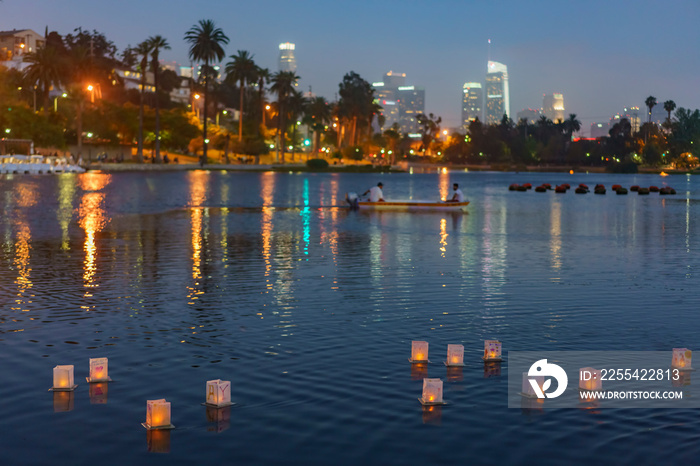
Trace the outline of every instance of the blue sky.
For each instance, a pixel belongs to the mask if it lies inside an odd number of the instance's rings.
[[[76,0],[5,0],[0,3],[0,30],[30,28],[42,33],[46,26],[65,35],[80,26],[102,32],[121,49],[158,33],[167,38],[173,49],[162,54],[162,58],[188,64],[187,45],[182,39],[185,32],[200,19],[213,19],[231,39],[226,51],[228,56],[240,49],[252,52],[259,65],[275,70],[279,42],[295,42],[298,71],[304,91],[311,85],[314,93],[333,99],[343,75],[352,69],[369,81],[379,81],[386,71],[406,72],[408,83],[426,87],[426,111],[441,115],[449,127],[460,124],[461,88],[465,81],[483,81],[486,70],[488,38],[492,39],[491,58],[509,66],[512,117],[522,108],[540,108],[543,93],[563,92],[567,113],[576,113],[584,124],[584,135],[592,121],[606,121],[625,106],[642,106],[646,96],[653,95],[661,102],[672,98],[679,107],[700,108],[700,59],[697,50],[700,38],[700,3],[696,0],[643,0],[587,1],[435,0],[430,3],[416,0],[355,0],[351,2],[258,0],[252,1],[210,0],[201,3],[178,0],[122,0],[115,2]]]

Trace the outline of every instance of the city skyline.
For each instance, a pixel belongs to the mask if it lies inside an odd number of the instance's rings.
[[[201,18],[213,18],[231,40],[226,49],[227,58],[238,50],[248,50],[259,65],[276,70],[280,43],[295,43],[301,88],[313,87],[315,94],[334,99],[344,74],[354,70],[370,83],[391,69],[406,73],[415,85],[426,88],[425,110],[441,116],[445,127],[461,127],[462,86],[466,82],[483,82],[488,59],[508,65],[510,89],[510,111],[513,115],[525,108],[539,108],[543,94],[560,92],[566,96],[566,113],[577,113],[585,132],[592,122],[606,121],[623,107],[638,106],[644,110],[644,99],[651,94],[661,102],[671,99],[680,107],[700,108],[700,99],[695,90],[700,64],[691,58],[700,33],[693,24],[700,11],[700,4],[683,0],[662,6],[647,0],[630,5],[593,1],[586,4],[543,2],[535,6],[506,1],[496,5],[466,5],[452,1],[440,1],[428,11],[416,5],[387,1],[372,4],[373,16],[392,17],[402,28],[376,28],[366,13],[364,0],[348,11],[339,12],[336,5],[301,0],[293,4],[271,0],[263,0],[253,5],[237,5],[215,0],[192,11],[191,5],[173,4],[164,12],[156,2],[123,1],[117,11],[103,12],[84,0],[66,0],[59,3],[46,0],[6,0],[0,3],[0,31],[26,27],[42,33],[46,27],[65,35],[80,27],[101,32],[121,50],[157,33],[167,38],[172,48],[160,54],[163,60],[189,64],[183,33]],[[465,31],[458,18],[466,15],[484,18]],[[682,40],[663,31],[670,25],[684,33]],[[302,10],[304,14],[300,22],[288,21]],[[652,34],[646,33],[649,25],[657,25]],[[486,40],[492,39],[490,58]]]

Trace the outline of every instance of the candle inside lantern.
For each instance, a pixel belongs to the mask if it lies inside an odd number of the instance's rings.
[[[672,363],[672,367],[676,369],[687,370],[691,370],[692,355],[692,351],[686,348],[673,348]]]
[[[484,345],[484,355],[483,359],[488,361],[489,360],[500,360],[501,358],[502,343],[497,340],[485,340]]]
[[[437,378],[424,378],[422,397],[421,402],[425,404],[443,404],[443,383],[441,379]]]
[[[231,385],[230,381],[223,381],[219,379],[207,381],[206,388],[207,392],[206,399],[206,404],[217,406],[225,406],[230,404],[231,396],[230,389]]]
[[[586,367],[579,370],[579,389],[593,391],[598,391],[602,390],[602,371],[590,367]]]
[[[522,395],[532,398],[537,398],[537,394],[534,389],[530,382],[531,379],[535,381],[540,388],[543,393],[542,387],[545,381],[545,376],[529,376],[527,372],[522,372]]]
[[[425,341],[412,341],[411,362],[428,362],[428,350],[429,344]]]
[[[147,400],[147,414],[146,423],[148,428],[170,427],[171,423],[171,404],[164,399],[157,400]]]
[[[53,368],[53,389],[64,390],[70,390],[74,388],[74,365],[60,365]]]
[[[108,358],[90,358],[89,363],[89,368],[90,372],[89,381],[92,382],[105,382],[110,380],[108,373]]]
[[[448,344],[447,353],[447,358],[446,365],[449,366],[453,365],[456,366],[463,366],[464,349],[463,345],[452,344]]]

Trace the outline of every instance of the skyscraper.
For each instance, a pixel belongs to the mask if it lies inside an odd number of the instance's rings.
[[[543,95],[543,113],[547,118],[556,123],[560,120],[564,121],[565,117],[564,112],[565,112],[563,94],[559,93],[555,93],[551,94]]]
[[[488,124],[500,122],[504,114],[510,117],[509,100],[509,90],[507,66],[497,62],[489,61],[486,79],[486,121]]]
[[[390,71],[383,77],[383,81],[371,83],[375,91],[376,101],[382,108],[382,114],[384,117],[384,124],[380,129],[386,129],[397,123],[402,133],[415,133],[417,130],[416,114],[424,112],[425,91],[423,87],[405,85],[406,75],[403,73],[397,73]]]
[[[278,69],[280,71],[288,71],[295,72],[297,67],[296,63],[295,54],[295,44],[287,42],[279,44],[279,52]]]
[[[462,113],[463,129],[467,130],[469,123],[477,119],[483,122],[483,89],[481,83],[471,82],[463,84],[463,98]]]

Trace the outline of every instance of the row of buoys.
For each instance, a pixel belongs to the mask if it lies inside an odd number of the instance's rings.
[[[668,185],[660,188],[656,186],[642,187],[635,185],[630,187],[630,191],[636,192],[640,195],[647,195],[651,192],[657,192],[661,195],[676,195],[676,190]],[[536,192],[545,192],[552,189],[557,193],[565,193],[572,187],[567,183],[558,185],[553,189],[550,183],[545,183],[533,189]],[[515,183],[508,186],[509,191],[526,191],[533,188],[529,182],[521,185]],[[581,183],[573,190],[577,194],[585,194],[591,191],[586,184]],[[618,184],[614,184],[611,189],[619,195],[623,195],[628,193],[627,189]],[[594,194],[606,194],[606,187],[602,184],[596,184],[593,190]]]

